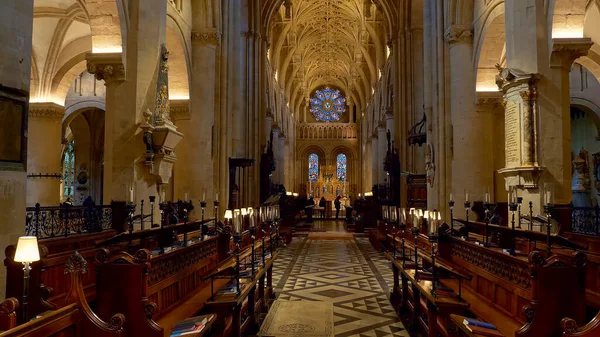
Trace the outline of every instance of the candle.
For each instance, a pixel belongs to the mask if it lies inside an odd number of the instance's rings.
[[[485,202],[488,203],[490,202],[490,197],[488,192],[486,192],[485,195]]]
[[[235,233],[240,233],[241,231],[241,213],[240,209],[234,209],[233,213],[233,217],[234,227]]]
[[[449,197],[450,201],[453,201],[453,197],[451,192]]]
[[[469,193],[467,192],[465,192],[465,201],[468,202],[469,200]]]
[[[216,195],[215,201],[219,202],[218,201],[219,197],[218,199],[219,195],[217,192]]]
[[[134,201],[134,189],[132,184],[130,187],[130,202],[133,203]]]
[[[184,193],[184,201],[187,202],[188,200],[188,193]]]
[[[166,192],[162,191],[161,196],[162,202],[165,202],[166,198],[165,200],[165,193]]]

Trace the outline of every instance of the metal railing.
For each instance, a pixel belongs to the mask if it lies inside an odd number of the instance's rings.
[[[110,205],[88,206],[51,206],[41,207],[38,202],[35,207],[27,207],[26,212],[26,234],[40,238],[48,238],[73,235],[78,234],[100,232],[111,229],[112,221],[112,209]]]
[[[594,207],[572,207],[572,232],[588,235],[593,235],[600,236],[600,208],[598,205]]]

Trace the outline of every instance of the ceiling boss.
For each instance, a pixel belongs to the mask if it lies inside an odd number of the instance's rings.
[[[339,90],[335,90],[327,87],[325,89],[316,91],[312,99],[310,100],[311,106],[310,110],[317,120],[325,122],[339,121],[341,116],[346,111],[346,99],[341,94]]]

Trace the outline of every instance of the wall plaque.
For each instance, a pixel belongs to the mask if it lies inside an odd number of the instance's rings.
[[[506,167],[517,167],[521,165],[521,138],[520,115],[521,104],[516,101],[509,100],[506,102],[505,113],[505,146],[506,150],[505,159]]]
[[[2,141],[0,141],[0,164],[5,163],[26,164],[27,131],[28,101],[28,93],[24,91],[2,86],[0,84],[0,122],[0,134]]]

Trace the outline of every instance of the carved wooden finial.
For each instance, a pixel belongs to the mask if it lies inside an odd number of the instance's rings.
[[[65,274],[77,274],[81,275],[86,273],[87,271],[87,262],[81,255],[78,251],[74,251],[76,252],[69,258],[65,264]]]

